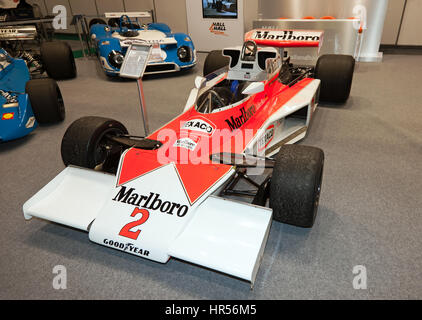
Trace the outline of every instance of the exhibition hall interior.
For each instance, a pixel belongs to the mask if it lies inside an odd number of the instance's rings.
[[[0,215],[0,299],[213,300],[259,300],[312,299],[395,300],[422,299],[422,165],[422,82],[422,35],[420,26],[421,0],[0,0]]]

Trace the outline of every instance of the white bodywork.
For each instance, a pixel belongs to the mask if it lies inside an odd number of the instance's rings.
[[[230,67],[228,72],[227,79],[232,80],[262,81],[267,80],[268,74],[265,69],[260,68],[258,63],[258,59],[251,61],[245,61],[241,60],[240,56],[242,55],[242,47],[238,46],[233,48],[227,48],[223,50],[223,55],[230,57],[230,65],[233,58],[226,54],[227,51],[239,51],[239,58],[234,66]],[[265,48],[258,48],[257,54],[265,52],[273,53],[275,57],[281,57],[276,49],[271,47]],[[251,68],[245,68],[245,65],[249,65]]]
[[[115,176],[77,167],[68,167],[24,204],[23,209],[25,218],[30,219],[34,216],[89,232],[89,239],[94,242],[162,263],[167,262],[170,257],[178,258],[240,278],[254,283],[266,243],[272,219],[271,209],[211,196],[233,173],[233,169],[191,206],[188,200],[176,172],[174,165],[170,163],[129,182],[122,186],[116,186]],[[149,216],[146,222],[132,227],[131,232],[140,231],[139,236],[135,241],[121,235],[124,227],[139,220],[144,215],[130,216],[136,206],[128,203],[130,198],[135,194],[148,196],[152,194],[151,202],[137,208],[149,210]],[[165,201],[188,207],[178,214],[176,210],[171,214],[163,212]],[[126,192],[134,188],[124,203],[125,197],[119,198],[123,186]],[[159,201],[163,202],[161,208],[153,209]]]
[[[107,12],[103,15],[107,18],[120,18],[120,17],[125,15],[129,17],[130,18],[151,18],[151,13],[147,11],[143,11],[145,12]]]
[[[165,62],[167,55],[165,50],[161,49],[160,45],[169,45],[173,44],[177,45],[177,40],[173,37],[167,37],[166,34],[158,30],[138,30],[139,34],[135,37],[125,37],[117,32],[112,33],[112,37],[118,39],[122,48],[126,48],[131,46],[133,42],[145,42],[152,45],[152,49],[150,57],[148,61],[148,65],[173,65],[173,70],[153,71],[144,72],[147,74],[153,74],[173,72],[177,72],[184,68],[188,68],[191,67],[197,63],[196,49],[192,51],[193,59],[192,65],[180,66],[174,62]],[[111,66],[106,58],[100,56],[101,63],[107,71],[118,74],[120,72],[117,71]]]
[[[245,154],[258,155],[262,155],[270,157],[277,153],[282,145],[295,143],[305,138],[313,114],[318,106],[317,99],[320,83],[320,79],[314,79],[305,87],[279,109],[268,118],[258,131],[254,138],[250,141],[245,150]],[[285,117],[303,108],[307,108],[307,115],[305,119],[293,118],[287,118]]]
[[[167,37],[166,34],[158,30],[138,30],[139,34],[135,37],[125,37],[118,33],[119,32],[114,32],[112,35],[113,38],[115,38],[119,39],[122,46],[129,46],[133,40],[142,41],[152,44],[177,44],[176,38],[172,37]],[[125,43],[127,42],[131,42],[129,44]]]

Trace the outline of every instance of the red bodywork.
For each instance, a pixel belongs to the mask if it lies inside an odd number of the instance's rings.
[[[133,148],[127,151],[121,164],[117,180],[119,185],[141,176],[170,162],[174,163],[191,205],[203,194],[231,170],[232,166],[223,164],[210,163],[209,159],[211,154],[223,152],[242,153],[248,144],[269,117],[280,108],[314,79],[305,78],[290,87],[279,82],[277,73],[272,79],[265,82],[265,90],[260,93],[253,95],[245,102],[229,109],[214,113],[204,114],[198,112],[194,106],[152,134],[147,138],[161,141],[164,145],[159,149],[150,151]],[[182,128],[185,122],[193,119],[199,119],[205,121],[215,129],[212,134],[202,133]],[[226,120],[240,115],[242,109],[255,111],[238,129],[231,130]],[[176,140],[187,136],[198,143],[198,147],[192,150],[174,146]],[[218,134],[218,130],[226,130],[232,133],[222,139],[220,144],[213,143],[213,135]],[[158,156],[165,154],[165,164]],[[175,134],[170,136],[165,132],[174,132]],[[222,141],[228,138],[232,141]]]

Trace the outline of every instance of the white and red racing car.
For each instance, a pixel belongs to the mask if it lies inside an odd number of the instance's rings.
[[[174,257],[237,277],[254,283],[261,262],[272,220],[303,227],[311,227],[314,223],[317,211],[323,173],[324,153],[318,148],[291,144],[304,138],[319,99],[334,102],[345,102],[349,96],[355,60],[350,56],[328,55],[320,57],[316,66],[294,66],[284,55],[283,47],[306,46],[319,46],[323,32],[308,31],[254,30],[246,35],[244,46],[210,52],[205,62],[204,77],[198,76],[182,114],[146,138],[131,136],[119,121],[98,117],[85,117],[75,121],[65,133],[61,148],[63,161],[67,167],[56,177],[23,205],[26,220],[34,216],[86,231],[93,242],[162,263]],[[234,200],[232,196],[242,196],[250,202]],[[241,189],[242,183],[250,185],[253,190]]]

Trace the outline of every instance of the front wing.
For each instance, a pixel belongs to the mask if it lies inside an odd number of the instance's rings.
[[[87,169],[69,166],[23,205],[24,217],[29,220],[34,216],[89,232],[89,239],[96,243],[159,262],[164,263],[171,257],[177,258],[234,276],[254,283],[267,240],[272,219],[272,209],[265,208],[225,199],[210,195],[211,190],[192,206],[185,195],[173,164],[168,164],[123,185],[116,185],[115,176]],[[221,187],[222,181],[213,189]]]

